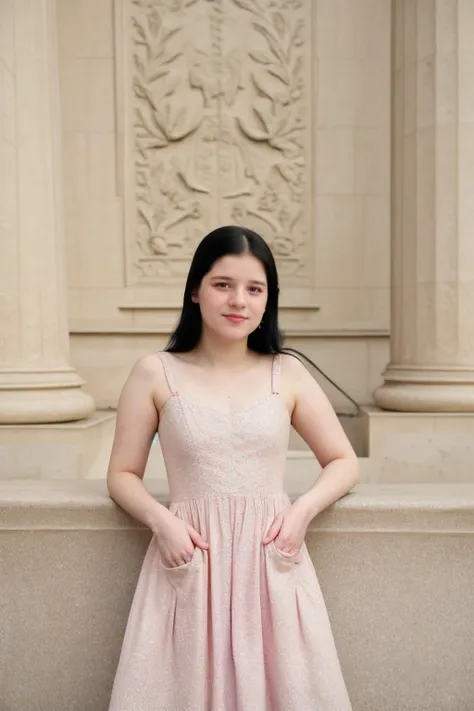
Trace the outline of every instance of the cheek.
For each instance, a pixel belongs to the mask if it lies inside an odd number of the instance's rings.
[[[261,297],[255,299],[253,303],[253,307],[252,310],[257,316],[262,317],[265,311],[267,303],[267,299],[266,295],[262,295]]]
[[[200,302],[201,312],[210,316],[212,316],[214,312],[220,312],[224,298],[220,292],[216,290],[210,290],[200,295]]]

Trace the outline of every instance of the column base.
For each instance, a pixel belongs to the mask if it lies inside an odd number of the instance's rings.
[[[105,481],[115,429],[115,413],[108,411],[95,411],[92,416],[84,420],[65,423],[0,425],[0,488],[2,480],[52,480],[99,479]]]
[[[367,460],[365,460],[363,473],[366,482],[381,484],[393,483],[474,484],[474,413],[434,412],[430,413],[410,412],[387,412],[371,406],[362,406],[361,413],[366,438]]]
[[[447,412],[474,412],[474,369],[434,368],[408,368],[401,366],[389,366],[383,374],[386,383],[374,392],[374,400],[379,407],[385,410],[403,412]]]
[[[84,383],[73,368],[64,367],[55,369],[13,370],[0,369],[0,424],[36,424],[69,422],[81,420],[90,416],[96,410],[93,398],[81,389]]]

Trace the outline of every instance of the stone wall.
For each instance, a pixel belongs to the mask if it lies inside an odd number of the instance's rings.
[[[323,590],[354,711],[470,711],[474,706],[474,682],[472,668],[474,558],[472,541],[474,502],[472,486],[451,485],[449,497],[444,486],[404,486],[362,487],[313,521],[308,530],[307,544]],[[106,711],[129,608],[150,534],[119,512],[106,495],[104,483],[0,482],[0,595],[3,613],[0,622],[0,681],[2,708],[21,711]]]
[[[369,402],[388,358],[389,296],[389,236],[390,0],[259,0],[179,1],[85,0],[81,3],[57,0],[63,137],[63,166],[72,361],[86,381],[98,407],[114,404],[130,365],[142,353],[162,346],[177,317],[184,277],[198,239],[218,224],[241,223],[258,230],[269,240],[277,258],[282,279],[282,323],[290,344],[306,352],[360,402]],[[332,402],[343,407],[343,400],[331,391]]]

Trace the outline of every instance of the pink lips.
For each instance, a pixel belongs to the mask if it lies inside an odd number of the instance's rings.
[[[235,324],[241,323],[246,320],[246,318],[242,316],[236,315],[224,315],[226,316],[224,317],[233,323],[237,323]]]

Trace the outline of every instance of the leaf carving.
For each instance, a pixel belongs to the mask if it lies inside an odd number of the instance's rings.
[[[264,86],[266,79],[262,78],[268,76],[264,74],[259,76],[258,77],[255,73],[251,73],[251,78],[256,88],[261,95],[265,96],[270,99],[273,99],[273,92],[272,88]]]
[[[261,131],[253,129],[248,126],[243,118],[239,117],[237,120],[239,126],[244,134],[253,140],[258,141],[264,141],[268,140],[269,136],[268,137],[268,132]]]
[[[280,80],[283,84],[288,85],[288,76],[286,71],[279,65],[275,64],[271,64],[267,69],[268,72]]]
[[[266,65],[270,64],[270,59],[262,52],[256,51],[254,52],[249,52],[249,56],[255,61],[261,64]]]
[[[281,40],[284,37],[286,28],[284,18],[280,12],[275,12],[273,15],[273,22],[278,34]]]
[[[281,48],[277,40],[268,29],[267,27],[257,22],[252,22],[253,26],[259,33],[263,35],[267,42],[271,51],[278,60],[282,61],[283,57]]]

